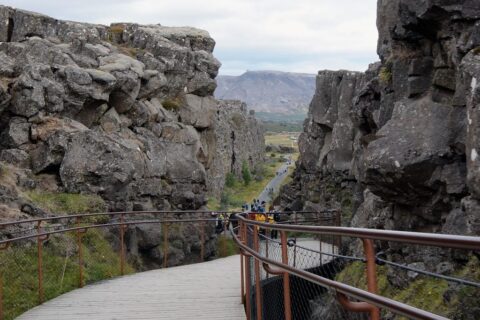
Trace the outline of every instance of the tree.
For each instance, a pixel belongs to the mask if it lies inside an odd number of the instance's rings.
[[[249,185],[252,179],[250,172],[249,167],[246,161],[243,161],[242,166],[242,175],[244,182],[245,185]]]

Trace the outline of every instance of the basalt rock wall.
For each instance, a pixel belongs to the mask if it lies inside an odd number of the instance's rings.
[[[295,173],[293,183],[285,187],[281,200],[286,209],[342,207],[345,224],[360,227],[478,235],[480,231],[480,183],[479,135],[480,57],[480,2],[465,0],[446,1],[378,0],[377,24],[379,32],[378,51],[381,61],[371,65],[368,71],[363,73],[320,71],[317,77],[317,87],[299,143],[301,155]]]
[[[204,208],[207,193],[220,194],[226,171],[239,171],[238,162],[246,158],[253,167],[262,158],[263,138],[259,123],[246,114],[245,106],[233,107],[236,103],[218,101],[213,98],[220,63],[212,54],[215,43],[206,31],[187,27],[175,28],[158,25],[142,25],[127,23],[118,23],[107,26],[57,20],[40,14],[0,6],[0,62],[0,160],[23,170],[22,176],[29,177],[26,189],[40,189],[36,178],[50,176],[56,192],[95,194],[104,198],[109,210],[194,210]],[[30,209],[35,206],[28,199],[3,190],[2,201],[6,211],[32,215],[48,214],[39,209],[25,211],[26,203]],[[160,233],[138,226],[138,238],[151,239],[142,248],[131,248],[134,251],[157,248],[161,238]],[[146,254],[154,259],[161,256],[153,251]],[[183,237],[183,241],[193,243],[195,239]],[[235,141],[224,140],[234,135]]]

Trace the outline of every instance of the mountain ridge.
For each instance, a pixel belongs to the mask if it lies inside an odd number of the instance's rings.
[[[220,99],[235,99],[245,101],[250,109],[261,112],[279,113],[288,114],[302,113],[306,114],[308,110],[308,106],[315,90],[315,74],[287,72],[271,70],[258,70],[256,71],[247,71],[240,76],[221,75],[217,76],[217,88],[215,92],[215,96]]]

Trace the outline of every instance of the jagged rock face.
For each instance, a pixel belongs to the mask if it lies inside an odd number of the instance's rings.
[[[480,147],[478,141],[479,132],[478,109],[480,88],[478,84],[480,65],[480,3],[476,1],[447,1],[379,0],[377,24],[379,31],[378,52],[382,61],[372,65],[364,75],[357,75],[355,81],[345,77],[346,72],[320,72],[317,81],[317,91],[310,107],[309,117],[299,143],[301,155],[293,184],[286,188],[288,195],[283,196],[284,206],[299,206],[320,207],[343,206],[344,211],[353,211],[353,226],[411,230],[472,233],[479,234],[480,164],[477,154]],[[351,217],[347,215],[345,223],[350,223]]]
[[[226,172],[239,172],[238,162],[247,159],[251,166],[255,166],[263,156],[263,137],[259,124],[247,115],[244,106],[237,108],[213,98],[220,63],[212,54],[215,43],[206,31],[186,27],[174,28],[157,25],[117,24],[106,26],[62,21],[38,14],[0,6],[0,16],[4,22],[0,28],[0,159],[30,170],[35,174],[49,173],[57,176],[59,191],[97,194],[107,201],[110,210],[138,210],[199,209],[205,205],[207,192],[220,193]],[[221,140],[233,134],[237,137],[235,142]]]
[[[220,100],[221,106],[216,113],[214,120],[214,134],[206,133],[202,138],[207,141],[212,140],[207,145],[215,145],[216,152],[208,167],[207,173],[208,177],[207,185],[214,195],[219,195],[223,189],[225,181],[225,177],[227,173],[232,173],[240,178],[243,163],[246,162],[250,168],[254,168],[263,161],[265,151],[264,134],[263,129],[258,123],[254,116],[247,113],[247,109],[246,104],[235,100]]]

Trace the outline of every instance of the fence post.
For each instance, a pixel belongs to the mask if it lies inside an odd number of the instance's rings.
[[[366,263],[367,285],[368,291],[375,294],[377,293],[377,288],[376,265],[375,251],[372,239],[363,239],[363,243],[366,259]],[[370,310],[370,320],[380,320],[380,312],[378,307],[373,306]]]
[[[43,241],[44,239],[39,235],[40,233],[41,225],[42,221],[41,220],[37,222],[37,235],[38,233],[37,240],[37,263],[38,285],[38,292],[39,304],[42,304],[44,301],[43,275]]]
[[[284,271],[283,276],[284,301],[285,319],[286,320],[290,320],[292,319],[291,308],[290,285],[289,277],[289,273]],[[282,230],[281,231],[281,235],[282,257],[282,262],[283,264],[288,265],[288,253],[287,236],[286,231]]]
[[[164,223],[163,225],[164,239],[163,238],[164,242],[163,246],[164,256],[163,267],[166,268],[167,268],[168,256],[168,231],[169,227],[168,223]]]
[[[0,269],[0,320],[2,320],[4,319],[3,304],[3,270]]]
[[[335,223],[337,227],[341,227],[341,216],[342,212],[341,209],[336,212]],[[336,238],[338,254],[339,253],[341,252],[341,248],[342,244],[341,236],[337,236]]]
[[[76,233],[77,237],[78,256],[79,276],[79,282],[78,287],[81,288],[83,287],[83,258],[82,237],[82,233],[80,229],[77,229]],[[76,217],[76,224],[77,228],[80,227],[80,217]]]
[[[254,262],[255,279],[256,297],[256,320],[261,320],[263,311],[262,305],[262,301],[260,271],[260,263],[258,259],[255,259]],[[254,243],[254,249],[258,254],[259,250],[259,238],[258,233],[261,231],[255,231],[253,235]]]
[[[251,320],[251,296],[250,292],[251,286],[251,278],[250,261],[251,257],[249,256],[245,256],[245,264],[246,292],[246,310],[247,320]],[[248,240],[248,225],[245,225],[244,230],[244,240],[246,245],[248,246],[249,241]]]
[[[245,273],[244,266],[244,257],[243,252],[244,251],[240,250],[240,256],[241,276],[241,301],[245,306],[245,282],[244,271]],[[242,221],[239,221],[239,227],[238,232],[239,238],[242,243],[244,243],[244,231],[243,233],[244,226]]]
[[[120,227],[120,274],[123,275],[125,274],[125,245],[124,240],[125,230],[124,219],[124,215],[122,212],[120,219],[121,222]]]
[[[200,261],[203,262],[204,260],[204,255],[205,255],[204,251],[205,233],[205,222],[199,222],[201,223],[200,240]]]

